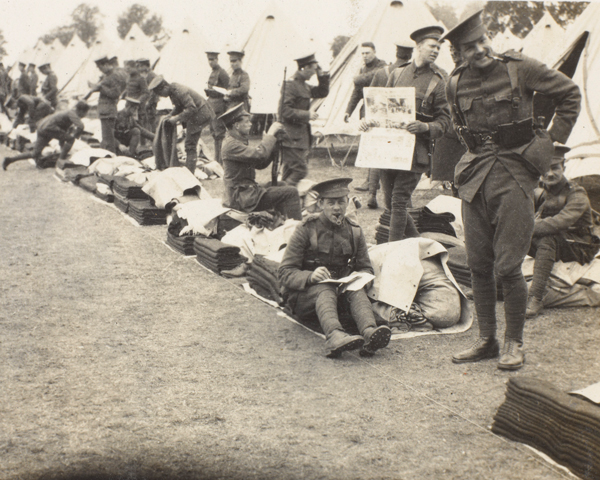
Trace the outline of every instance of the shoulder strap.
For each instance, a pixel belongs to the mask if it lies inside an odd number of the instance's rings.
[[[440,78],[435,72],[430,81],[424,96],[421,106],[421,108],[425,108],[429,97],[437,86],[441,78]]]
[[[315,223],[314,221],[310,221],[306,223],[309,230],[309,238],[310,242],[311,250],[315,252],[318,252],[318,237],[316,228]]]
[[[507,68],[510,82],[511,86],[511,101],[512,105],[511,118],[514,123],[518,118],[518,112],[521,100],[521,95],[519,83],[518,79],[517,64],[515,61],[510,61],[510,59],[507,63]]]
[[[460,76],[460,72],[458,72],[450,78],[446,86],[446,94],[455,118],[455,122],[461,126],[465,127],[467,126],[466,122],[458,105],[457,100],[457,93],[458,81]]]

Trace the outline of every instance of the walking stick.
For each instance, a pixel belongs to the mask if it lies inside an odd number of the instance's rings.
[[[271,179],[271,186],[277,186],[277,182],[279,166],[282,162],[282,155],[281,142],[282,141],[278,140],[278,153],[276,159],[275,157],[272,164]],[[283,81],[281,89],[281,98],[279,106],[278,116],[277,121],[282,122],[283,120],[282,115],[283,107],[283,103],[285,99],[285,92],[286,80],[287,66],[284,69]]]

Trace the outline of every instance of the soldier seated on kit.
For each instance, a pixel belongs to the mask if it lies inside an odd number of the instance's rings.
[[[150,140],[154,140],[154,134],[142,126],[139,120],[139,116],[138,112],[140,101],[134,98],[126,97],[126,105],[124,109],[118,111],[115,126],[115,138],[117,142],[117,149],[119,154],[124,154],[137,159],[137,149],[140,144],[142,138]],[[126,153],[121,151],[121,147],[126,147]]]
[[[319,195],[318,203],[323,212],[309,216],[298,225],[288,244],[278,272],[288,306],[301,319],[311,319],[316,315],[325,334],[328,357],[337,358],[342,352],[361,348],[361,356],[372,356],[375,351],[388,345],[392,331],[386,326],[378,327],[365,288],[339,293],[339,286],[333,283],[320,283],[326,280],[343,278],[353,272],[365,272],[374,274],[362,229],[357,224],[345,216],[348,200],[350,178],[338,178],[317,184],[312,187]],[[350,335],[344,331],[338,316],[338,296],[341,301],[346,303],[361,335]]]
[[[550,168],[542,177],[542,188],[536,189],[534,193],[536,212],[533,237],[529,254],[535,258],[533,279],[530,289],[526,317],[531,318],[537,316],[543,309],[543,298],[549,276],[556,261],[571,262],[575,261],[583,265],[592,261],[599,248],[600,241],[592,232],[592,214],[589,198],[584,188],[568,181],[564,175],[564,155],[570,148],[556,143],[554,153],[552,158]]]
[[[3,160],[2,165],[3,170],[16,161],[32,158],[35,160],[36,167],[40,169],[45,168],[44,161],[41,154],[44,148],[49,144],[52,139],[58,139],[61,149],[59,159],[65,159],[71,148],[75,140],[84,131],[84,125],[81,120],[87,113],[89,109],[89,105],[83,101],[79,101],[73,110],[61,111],[50,115],[41,120],[38,125],[37,137],[34,147],[33,152],[29,151],[12,157],[7,157]]]

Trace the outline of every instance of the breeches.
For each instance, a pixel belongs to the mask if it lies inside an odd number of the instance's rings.
[[[391,211],[389,239],[390,242],[404,239],[406,231],[407,236],[419,236],[412,220],[408,215],[407,210],[413,192],[418,184],[422,174],[408,171],[380,169],[381,175],[381,183],[384,194],[385,206]]]
[[[114,153],[116,153],[115,133],[114,131],[116,120],[116,118],[101,118],[101,128],[102,138],[101,147]]]
[[[255,209],[257,211],[275,209],[287,217],[292,219],[301,220],[302,216],[298,191],[295,187],[283,186],[278,186],[276,187],[267,187],[265,192],[258,203]]]
[[[282,147],[282,179],[287,185],[296,186],[298,182],[307,176],[308,172],[308,157],[309,151],[306,149],[299,149],[286,147]]]

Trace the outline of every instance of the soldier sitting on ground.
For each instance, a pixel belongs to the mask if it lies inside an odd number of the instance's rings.
[[[61,147],[60,159],[65,159],[71,148],[75,140],[84,131],[84,125],[81,119],[88,113],[89,105],[85,102],[81,101],[76,104],[75,109],[58,112],[48,116],[39,122],[36,142],[34,145],[33,152],[29,151],[12,157],[7,157],[3,160],[2,167],[4,171],[11,164],[19,160],[23,160],[31,158],[35,159],[36,168],[44,168],[44,159],[41,155],[44,148],[49,144],[52,139],[58,139]]]
[[[589,198],[584,188],[568,181],[564,175],[564,155],[570,148],[556,143],[550,168],[542,177],[542,187],[534,192],[536,212],[533,237],[529,254],[535,258],[533,280],[530,288],[526,316],[530,318],[537,316],[543,309],[543,298],[551,271],[556,261],[571,262],[575,261],[583,265],[592,261],[598,250],[600,240],[592,234],[592,216]]]
[[[374,273],[361,227],[346,216],[350,178],[340,178],[319,183],[312,188],[319,194],[318,204],[322,210],[321,214],[310,215],[298,226],[288,244],[278,272],[288,307],[302,320],[312,319],[316,315],[326,337],[326,346],[331,358],[339,357],[342,352],[361,348],[361,356],[371,356],[377,350],[388,345],[392,331],[386,326],[377,326],[365,288],[342,292],[336,283],[320,283],[326,280],[342,278],[354,272]],[[351,335],[345,332],[339,320],[338,300],[346,304],[361,335]]]

